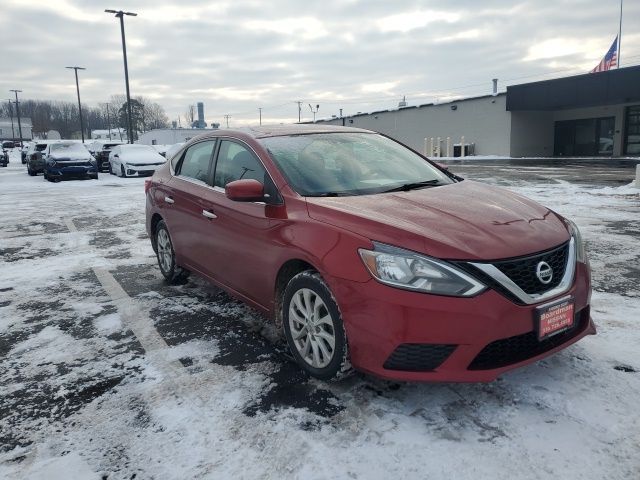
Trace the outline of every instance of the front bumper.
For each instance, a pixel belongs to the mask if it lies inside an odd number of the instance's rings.
[[[500,374],[543,358],[568,346],[586,335],[597,333],[589,314],[590,290],[589,272],[585,265],[578,263],[572,287],[557,298],[571,295],[575,303],[575,320],[573,329],[538,343],[534,324],[536,305],[517,305],[492,289],[471,298],[458,298],[424,294],[397,289],[383,285],[374,280],[362,283],[329,277],[328,281],[340,307],[349,343],[351,362],[355,368],[386,379],[420,381],[484,382],[495,380]],[[430,367],[416,371],[415,365],[429,365]]]
[[[124,164],[125,171],[127,176],[151,176],[162,165],[136,165]]]
[[[96,166],[69,166],[67,167],[47,167],[45,170],[46,175],[51,178],[65,179],[78,178],[97,178],[98,174],[98,170]]]

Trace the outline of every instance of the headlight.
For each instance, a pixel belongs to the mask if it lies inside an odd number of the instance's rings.
[[[471,297],[483,291],[486,287],[470,276],[443,261],[420,255],[410,251],[387,245],[374,242],[374,250],[359,249],[359,253],[365,265],[375,279],[385,284],[400,288],[440,295]]]
[[[576,250],[576,260],[581,263],[587,263],[588,261],[586,250],[586,247],[584,243],[579,229],[575,223],[569,219],[565,219],[571,235],[574,239]]]

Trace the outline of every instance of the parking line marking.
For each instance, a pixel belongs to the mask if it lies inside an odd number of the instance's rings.
[[[153,362],[155,367],[170,376],[182,375],[185,370],[183,365],[177,360],[169,360],[166,354],[170,348],[154,326],[153,322],[146,312],[131,298],[108,270],[103,267],[91,267],[102,286],[114,303],[125,326],[131,330],[144,349],[146,354]],[[71,218],[64,218],[65,223],[70,232],[79,232]]]

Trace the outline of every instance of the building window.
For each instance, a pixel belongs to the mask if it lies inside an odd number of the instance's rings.
[[[601,118],[595,118],[555,122],[554,151],[554,156],[612,156],[614,149],[614,141],[615,117],[603,117]]]
[[[640,105],[632,106],[626,108],[626,118],[625,145],[624,153],[630,155],[640,155]]]

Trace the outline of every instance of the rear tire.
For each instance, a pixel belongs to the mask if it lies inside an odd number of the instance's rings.
[[[352,371],[348,355],[348,346],[347,339],[338,305],[328,286],[317,271],[308,270],[295,275],[288,283],[283,295],[282,308],[284,332],[292,354],[298,365],[312,376],[321,380],[338,380],[349,375]]]
[[[175,253],[170,235],[165,222],[162,220],[156,225],[155,235],[156,255],[161,273],[169,284],[177,284],[182,283],[188,278],[190,271],[176,265],[175,260]]]

